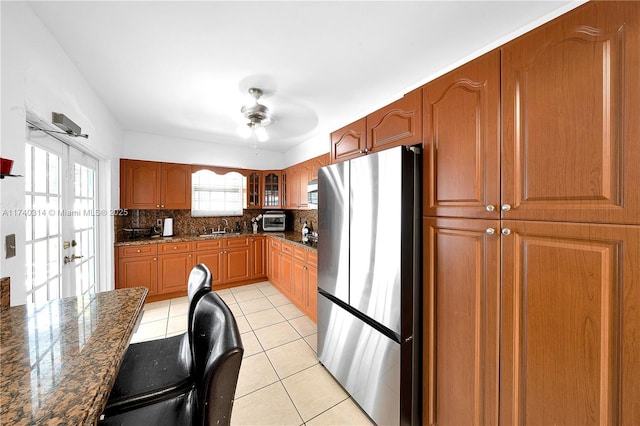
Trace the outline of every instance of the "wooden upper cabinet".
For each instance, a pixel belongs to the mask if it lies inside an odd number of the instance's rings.
[[[361,156],[367,147],[366,140],[366,118],[362,118],[357,121],[331,133],[330,137],[331,141],[330,162],[334,163]]]
[[[160,208],[160,195],[161,163],[146,161],[120,159],[120,177],[121,183],[120,188],[121,208],[134,209],[155,209]]]
[[[284,170],[283,173],[282,183],[283,203],[282,207],[294,209],[298,206],[300,196],[299,193],[299,181],[298,166],[293,166]]]
[[[503,218],[640,224],[640,166],[640,2],[590,2],[502,47],[503,169],[503,187],[502,202],[509,205],[510,210],[503,213]]]
[[[264,171],[263,175],[262,196],[263,194],[262,207],[265,208],[277,208],[281,207],[280,187],[281,171]]]
[[[460,218],[423,218],[424,238],[424,257],[423,328],[424,332],[423,351],[423,425],[498,425],[499,377],[500,239],[499,220],[466,219]],[[494,233],[488,233],[486,229],[493,229]]]
[[[192,172],[190,165],[169,163],[162,163],[161,168],[161,208],[166,209],[191,209],[192,194],[191,181]]]
[[[510,229],[510,235],[502,237],[502,301],[501,324],[500,425],[637,425],[640,418],[640,346],[637,339],[640,326],[640,282],[637,265],[640,254],[640,227],[609,225],[503,220],[503,228]]]
[[[247,177],[247,208],[251,209],[262,208],[262,203],[261,188],[262,172],[258,171],[251,171]]]
[[[422,87],[407,94],[402,98],[370,114],[366,118],[366,127],[367,131],[366,140],[367,152],[373,152],[401,145],[412,145],[422,143],[423,134],[422,133]]]
[[[120,159],[121,173],[121,208],[146,210],[151,209],[191,209],[191,166],[183,164],[165,163],[146,161]]]
[[[458,68],[423,86],[424,130],[423,175],[423,214],[429,216],[445,216],[496,219],[500,217],[500,51],[493,51]]]
[[[311,180],[318,179],[318,172],[319,168],[326,166],[330,164],[329,154],[324,154],[314,158],[310,160],[311,166]]]
[[[298,200],[297,207],[305,210],[308,206],[307,190],[309,181],[311,180],[311,166],[309,162],[304,162],[297,167]]]

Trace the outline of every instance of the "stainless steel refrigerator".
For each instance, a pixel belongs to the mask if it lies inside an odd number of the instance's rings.
[[[420,424],[421,390],[421,225],[421,159],[419,147],[397,147],[385,151],[321,168],[318,177],[318,359],[377,425]]]

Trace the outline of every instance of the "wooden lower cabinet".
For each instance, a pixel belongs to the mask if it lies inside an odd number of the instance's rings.
[[[229,284],[237,283],[251,280],[251,250],[249,238],[229,238],[227,239],[215,239],[196,242],[194,254],[195,258],[195,264],[203,263],[208,267],[212,274],[212,285],[214,288]]]
[[[578,425],[635,424],[640,423],[640,347],[637,343],[640,332],[640,226],[631,226],[502,220],[426,218],[424,224],[425,293],[424,298],[424,424]]]
[[[308,274],[307,283],[307,291],[305,296],[304,305],[306,309],[305,311],[310,318],[315,322],[317,322],[317,314],[318,282],[318,274],[317,267],[309,265],[307,270]]]
[[[158,294],[157,285],[157,255],[146,255],[127,257],[123,257],[118,254],[116,249],[117,263],[117,271],[116,275],[117,279],[117,283],[116,288],[129,288],[141,286],[148,288],[148,296],[154,296]]]
[[[224,250],[223,267],[223,283],[232,283],[246,281],[251,278],[250,271],[250,267],[251,263],[250,258],[250,247],[246,247],[228,248]]]
[[[271,238],[267,242],[270,248],[268,276],[269,280],[294,304],[310,318],[317,323],[317,253],[294,245]]]
[[[221,285],[223,281],[223,275],[222,268],[223,260],[222,262],[223,250],[221,249],[197,251],[194,254],[195,264],[205,264],[212,274],[212,285],[214,288]]]
[[[268,258],[268,268],[267,273],[268,277],[272,284],[279,286],[280,284],[280,262],[281,246],[281,242],[272,238],[267,239],[269,249]]]
[[[293,302],[308,316],[315,322],[317,322],[317,268],[313,267],[302,261],[297,259],[293,259],[293,271],[292,275],[293,293]]]
[[[267,278],[267,267],[266,269],[267,261],[267,250],[266,237],[250,237],[251,261],[250,277],[253,279],[262,278]]]
[[[280,274],[279,287],[286,296],[290,298],[293,293],[293,260],[290,255],[281,252],[279,255],[279,268]]]
[[[149,288],[150,302],[187,294],[188,281],[190,273],[194,266],[201,263],[206,265],[212,274],[212,286],[219,289],[258,281],[266,276],[266,237],[257,237],[221,238],[183,242],[115,247],[116,265],[116,288],[143,286]]]
[[[183,293],[187,291],[187,287],[189,275],[194,265],[193,261],[192,248],[191,242],[178,242],[174,243],[157,244],[158,256],[158,294],[164,294],[175,293],[179,292]]]
[[[180,253],[158,256],[158,290],[160,294],[183,292],[187,290],[189,275],[194,265],[193,260],[193,255],[190,253]]]

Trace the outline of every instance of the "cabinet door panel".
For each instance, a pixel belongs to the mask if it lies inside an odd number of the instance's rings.
[[[462,425],[497,424],[498,408],[499,327],[500,275],[499,265],[500,251],[499,220],[429,218],[424,220],[424,276],[425,288],[423,306],[424,311],[423,414],[423,424]],[[492,235],[485,231],[489,228],[496,230]]]
[[[302,163],[298,168],[297,178],[298,191],[298,208],[305,209],[308,207],[307,191],[308,183],[311,179],[310,178],[311,172],[310,168],[308,164]]]
[[[640,4],[636,2],[595,2],[586,5],[520,38],[503,48],[502,63],[503,151],[503,202],[511,205],[511,210],[504,213],[503,218],[611,223],[640,223],[640,191],[636,190],[640,177],[640,121],[638,117],[640,110]]]
[[[296,259],[292,259],[292,291],[291,295],[295,304],[304,309],[305,302],[304,297],[304,288],[306,285],[306,271],[304,262]]]
[[[294,292],[293,285],[293,262],[292,257],[286,254],[280,253],[279,257],[280,271],[280,277],[279,284],[281,289],[286,296],[290,298],[292,297]]]
[[[268,267],[268,272],[267,270],[269,280],[276,286],[280,286],[280,243],[274,244],[274,240],[268,239],[269,244]]]
[[[193,258],[192,254],[176,254],[174,255],[168,255],[158,256],[158,288],[159,294],[178,292],[187,292],[188,277],[193,267]]]
[[[195,264],[199,264],[201,263],[205,264],[210,271],[212,275],[212,287],[218,286],[223,283],[222,266],[222,260],[223,250],[205,250],[207,251],[195,252]]]
[[[161,193],[162,197],[161,204],[161,208],[168,209],[191,209],[191,166],[183,164],[162,163],[162,189]]]
[[[249,280],[250,278],[250,250],[247,246],[246,248],[241,248],[225,249],[225,263],[223,269],[225,274],[223,282],[228,283]]]
[[[307,313],[310,318],[315,322],[317,322],[317,305],[318,289],[317,268],[308,265],[307,271],[308,275],[306,293],[305,304]]]
[[[118,280],[116,288],[128,288],[141,286],[145,287],[149,290],[148,295],[153,296],[158,295],[157,284],[157,261],[155,256],[141,256],[118,260]]]
[[[121,160],[121,183],[121,207],[129,209],[156,209],[160,207],[160,186],[161,172],[160,163],[146,161],[130,160]]]
[[[247,182],[247,208],[250,209],[261,208],[262,206],[261,185],[262,173],[257,171],[253,171],[248,175]]]
[[[414,145],[422,142],[422,89],[416,89],[406,95],[402,98],[386,106],[375,112],[370,114],[366,117],[367,131],[367,146],[372,151],[377,151],[401,145]]]
[[[280,195],[280,185],[281,171],[264,171],[263,174],[263,183],[262,192],[263,196],[262,207],[265,208],[273,208],[271,207],[279,208],[281,204]]]
[[[255,278],[266,277],[266,255],[267,257],[266,248],[266,238],[251,238],[252,255],[251,260],[252,269],[251,270],[251,278]]]
[[[500,57],[499,51],[494,51],[467,64],[424,86],[424,174],[424,214],[430,216],[443,216],[489,218],[499,219],[500,187]],[[487,211],[487,205],[493,206],[493,211]]]
[[[634,424],[640,419],[640,403],[638,399],[640,388],[640,348],[637,344],[637,337],[640,332],[640,274],[636,265],[640,255],[640,227],[517,221],[503,221],[503,226],[511,230],[511,234],[502,237],[503,255],[502,335],[500,424],[509,425],[546,424],[569,425]]]
[[[363,150],[367,149],[366,138],[366,118],[363,118],[331,133],[330,137],[331,141],[331,148],[330,157],[331,163],[335,163],[357,157],[362,155]]]

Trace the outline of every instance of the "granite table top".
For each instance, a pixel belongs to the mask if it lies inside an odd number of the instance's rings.
[[[102,412],[121,363],[125,351],[142,310],[147,291],[143,286],[82,296],[65,298],[38,304],[28,304],[1,309],[0,382],[0,424],[25,425],[96,424]]]

